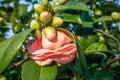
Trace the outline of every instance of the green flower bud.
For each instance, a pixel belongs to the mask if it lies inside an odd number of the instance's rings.
[[[2,22],[4,20],[3,17],[0,17],[0,22]]]
[[[41,2],[43,6],[47,6],[48,4],[48,0],[41,0]]]
[[[49,23],[51,21],[52,17],[51,13],[47,11],[45,11],[41,13],[40,16],[40,21],[45,24]]]
[[[117,12],[112,12],[111,16],[113,20],[120,20],[120,14]]]
[[[101,42],[105,42],[105,40],[103,36],[99,36],[99,41]]]
[[[100,10],[95,10],[95,16],[101,16],[102,15],[102,11]]]
[[[39,30],[40,28],[39,22],[36,20],[32,20],[30,24],[30,28],[34,30],[34,29]]]
[[[23,24],[21,23],[16,23],[16,24],[13,28],[13,32],[16,33],[18,33],[21,29],[23,26]]]
[[[16,25],[13,29],[14,34],[15,33],[19,32],[21,28],[17,26]]]
[[[94,3],[92,6],[92,10],[95,10],[96,9],[96,5]]]
[[[40,39],[41,39],[42,35],[41,36],[41,31],[39,30],[35,30],[34,35],[35,38]]]
[[[51,40],[55,39],[56,35],[56,31],[55,28],[54,28],[50,26],[49,26],[43,30],[43,33],[47,39],[51,41]]]
[[[52,26],[54,27],[58,27],[62,25],[63,23],[63,19],[62,19],[59,17],[53,17]]]
[[[0,75],[0,80],[7,80],[5,76],[4,75]]]
[[[45,10],[45,7],[40,4],[34,4],[34,8],[35,12],[37,12],[39,14]]]
[[[34,16],[35,14],[35,20],[37,20],[38,22],[39,18],[39,16],[35,11]]]

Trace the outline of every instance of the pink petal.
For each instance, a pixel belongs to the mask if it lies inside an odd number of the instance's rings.
[[[41,43],[38,43],[42,41],[39,39],[36,40],[33,40],[29,41],[28,45],[27,43],[27,49],[29,53],[33,53],[37,50],[42,48],[42,47]]]
[[[57,35],[55,39],[51,41],[49,41],[42,33],[42,44],[43,48],[50,49],[55,49],[60,47],[65,44],[69,43],[73,40],[72,39],[68,37],[65,33],[58,31],[57,30]]]
[[[49,59],[42,60],[44,61],[40,60],[35,60],[35,61],[38,65],[43,66],[51,64],[53,61],[54,60],[47,58]]]
[[[65,57],[55,58],[54,60],[59,63],[64,64],[71,62],[75,57],[75,55],[70,55]]]
[[[60,56],[63,57],[73,54],[74,54],[78,53],[76,52],[76,48],[74,44],[66,44],[66,45],[62,47],[55,50],[44,49],[40,49],[29,55],[29,57],[32,57],[30,58],[40,60],[45,59],[49,57],[55,58],[59,58]]]

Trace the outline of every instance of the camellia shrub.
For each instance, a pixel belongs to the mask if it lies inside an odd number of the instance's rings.
[[[41,0],[37,1],[33,0],[1,0],[0,5],[0,80],[120,80],[120,9],[119,0]]]

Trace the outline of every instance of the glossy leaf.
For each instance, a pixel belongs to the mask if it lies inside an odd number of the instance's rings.
[[[40,72],[41,67],[36,64],[33,60],[31,60],[24,62],[24,63],[22,67],[22,80],[39,80]]]
[[[65,22],[74,22],[80,24],[82,24],[82,22],[80,18],[80,15],[71,14],[65,13],[61,14],[56,15],[62,17]]]
[[[57,66],[55,65],[45,66],[41,67],[36,64],[33,60],[28,60],[30,61],[27,61],[23,64],[22,69],[22,80],[55,80],[55,79],[57,75]]]
[[[96,79],[94,80],[114,80],[113,77],[113,73],[109,71],[103,70],[97,70],[94,78]]]
[[[17,34],[14,36],[6,40],[1,42],[0,45],[0,73],[6,68],[16,55],[18,53],[16,53],[21,46],[24,41],[28,35],[31,31],[32,30],[26,30],[22,32],[18,34]]]
[[[114,11],[119,12],[120,11],[120,7],[113,3],[107,3],[103,4],[100,8],[102,10],[110,11],[113,12]]]
[[[114,80],[113,75],[113,73],[111,71],[107,70],[88,70],[87,74],[86,75],[86,80]]]
[[[83,50],[79,41],[77,37],[75,35],[76,47],[77,45],[78,56],[79,64],[83,74],[84,74],[87,68],[86,58],[85,55],[84,50]]]
[[[83,27],[86,27],[93,24],[93,22],[82,22]]]
[[[96,42],[97,38],[97,36],[95,35],[91,35],[87,37],[78,36],[78,39],[83,47],[83,48],[87,49],[86,48],[95,42]]]
[[[78,10],[89,11],[89,9],[86,4],[80,1],[70,1],[68,2],[64,5],[59,6],[55,7],[54,11],[56,12],[57,11],[71,9]]]
[[[107,46],[104,44],[99,42],[95,42],[97,43],[94,43],[87,48],[86,50],[86,54],[90,54],[90,52],[94,51],[98,51],[96,50],[101,51],[106,51],[107,50]]]
[[[101,17],[95,20],[94,23],[104,21],[112,21],[112,17],[110,16],[105,16]]]

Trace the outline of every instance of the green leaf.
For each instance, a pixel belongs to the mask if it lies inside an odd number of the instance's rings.
[[[104,4],[100,6],[100,10],[103,10],[111,12],[115,11],[118,12],[120,11],[120,7],[113,3],[104,3]]]
[[[96,42],[97,38],[97,36],[95,35],[90,35],[88,36],[87,37],[87,38],[82,36],[78,36],[77,35],[78,39],[85,50],[88,46],[89,46],[95,42]]]
[[[21,46],[24,41],[28,35],[31,31],[30,29],[28,30],[26,30],[18,34],[17,34],[14,36],[6,40],[1,42],[0,45],[0,73],[4,70],[13,59],[16,55],[18,53],[16,53]]]
[[[89,9],[85,3],[80,1],[70,1],[68,2],[64,5],[58,6],[54,8],[55,13],[56,12],[61,10],[72,9],[77,10],[81,10],[89,12]]]
[[[95,42],[97,43],[94,43],[91,45],[85,50],[86,54],[91,54],[92,50],[93,52],[96,51],[106,51],[107,50],[107,46],[104,44],[99,42]]]
[[[83,50],[79,41],[77,37],[75,35],[76,47],[77,45],[78,56],[79,64],[83,74],[84,74],[87,68],[86,58],[85,55],[84,50]]]
[[[61,13],[63,14],[58,14],[56,15],[62,17],[65,22],[74,22],[80,24],[82,24],[82,22],[80,18],[80,15],[71,14],[65,13]]]
[[[45,66],[41,67],[36,64],[33,60],[28,60],[30,61],[27,61],[23,64],[22,69],[22,80],[55,80],[55,79],[57,75],[57,66],[55,65]]]
[[[112,17],[110,16],[103,16],[99,18],[94,21],[94,23],[104,21],[112,21]]]
[[[111,72],[107,70],[97,70],[95,76],[95,80],[114,80],[114,78],[112,77],[114,77],[112,72]]]
[[[21,17],[24,15],[27,9],[27,5],[23,4],[19,4],[19,7],[18,16]]]
[[[31,60],[24,62],[24,63],[22,67],[22,80],[39,80],[40,72],[41,67],[36,64],[33,60]]]
[[[114,80],[114,76],[112,72],[108,70],[88,70],[88,71],[85,78],[87,80]]]
[[[86,27],[93,24],[93,22],[82,22],[83,27]]]
[[[55,79],[57,75],[57,66],[56,65],[53,65],[49,66],[41,67],[40,75],[40,79],[38,80],[55,80]]]
[[[0,38],[0,42],[2,42],[4,40],[1,36]]]

